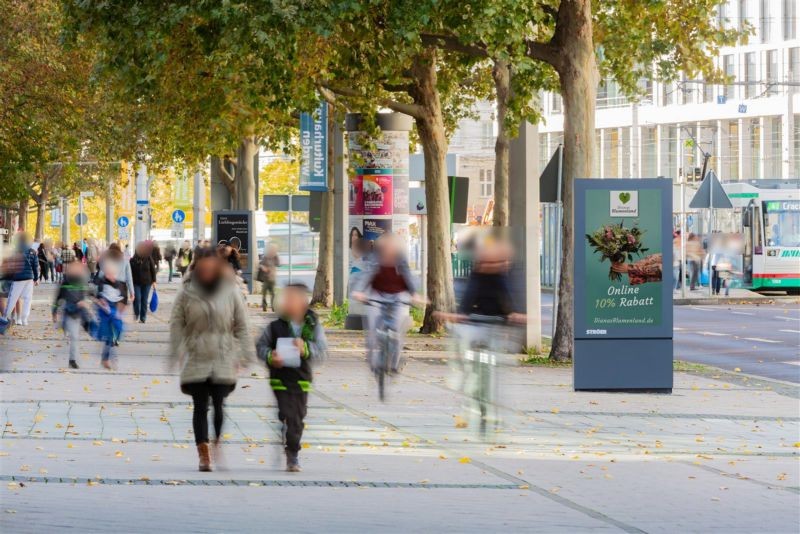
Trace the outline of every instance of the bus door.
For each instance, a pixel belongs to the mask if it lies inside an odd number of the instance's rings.
[[[746,287],[752,285],[753,279],[753,272],[754,254],[761,254],[761,245],[758,210],[757,205],[751,200],[747,207],[742,210],[742,225],[744,237],[743,258],[743,283]]]

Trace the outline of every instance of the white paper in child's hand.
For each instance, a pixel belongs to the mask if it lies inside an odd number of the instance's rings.
[[[283,337],[278,339],[276,345],[276,351],[280,356],[283,362],[283,366],[290,368],[299,368],[301,365],[301,360],[299,348],[295,344],[295,338]]]

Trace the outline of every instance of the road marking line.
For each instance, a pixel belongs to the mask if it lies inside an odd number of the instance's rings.
[[[798,318],[793,317],[779,316],[774,316],[774,318],[779,319],[791,321],[798,321]]]
[[[761,338],[752,338],[749,337],[745,338],[741,338],[744,340],[754,341],[758,342],[769,343],[781,343],[781,341]]]
[[[673,327],[673,331],[681,331],[686,330],[685,328],[681,327]]]
[[[781,329],[780,332],[793,333],[795,333],[800,334],[800,330],[785,329]]]
[[[705,331],[701,332],[697,332],[698,334],[712,336],[727,336],[731,335],[726,333],[708,332]]]
[[[699,306],[691,306],[692,309],[700,310],[705,311],[712,311],[713,309],[714,308]]]
[[[752,316],[756,314],[753,313],[745,312],[732,311],[731,313],[733,314],[740,315]]]
[[[782,361],[784,362],[779,362],[781,363],[798,366],[800,366],[800,361]]]

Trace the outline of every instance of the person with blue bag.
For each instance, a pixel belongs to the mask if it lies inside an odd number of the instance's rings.
[[[155,288],[153,288],[153,292],[150,300],[149,307],[150,312],[155,313],[157,310],[159,301],[157,292]]]
[[[117,277],[119,265],[113,262],[107,262],[104,268],[102,276],[98,276],[95,282],[97,290],[96,297],[98,319],[95,338],[104,343],[101,364],[105,369],[112,369],[112,359],[114,355],[114,348],[117,344],[123,329],[122,313],[128,301],[128,289],[125,282]]]

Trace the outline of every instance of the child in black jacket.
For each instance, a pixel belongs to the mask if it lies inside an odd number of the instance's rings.
[[[282,291],[281,316],[266,327],[257,342],[256,347],[258,357],[267,363],[270,374],[270,383],[278,404],[278,416],[283,426],[284,443],[287,462],[287,471],[300,472],[300,468],[298,456],[300,449],[305,416],[307,411],[308,393],[311,389],[312,375],[311,362],[324,359],[327,349],[327,345],[324,332],[315,313],[309,309],[309,290],[304,284],[290,284]],[[295,338],[293,343],[300,356],[299,366],[289,360],[289,354],[281,355],[277,349],[279,338]]]
[[[69,368],[78,369],[77,359],[79,339],[81,327],[88,330],[93,321],[88,299],[89,295],[89,288],[88,284],[90,275],[87,269],[82,263],[77,261],[74,252],[69,249],[65,249],[63,260],[63,278],[56,295],[52,310],[52,317],[55,324],[58,320],[58,311],[62,312],[62,327],[69,339]]]

